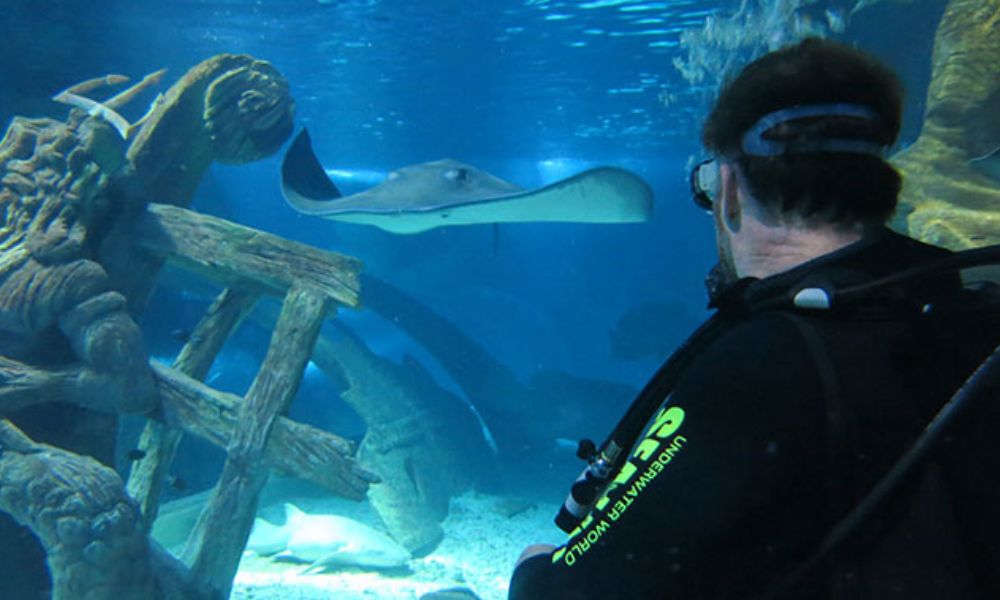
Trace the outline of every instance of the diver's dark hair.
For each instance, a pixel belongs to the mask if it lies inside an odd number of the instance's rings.
[[[795,215],[813,223],[882,225],[894,212],[901,184],[900,176],[885,160],[872,154],[833,151],[784,152],[773,156],[748,156],[742,150],[743,136],[765,115],[798,105],[847,104],[865,106],[875,114],[874,120],[843,116],[822,116],[774,126],[764,137],[810,143],[834,138],[867,142],[889,148],[895,141],[900,128],[903,94],[901,84],[893,72],[873,57],[843,44],[817,38],[807,38],[799,43],[768,54],[750,63],[731,81],[726,84],[703,126],[702,141],[708,151],[738,161],[750,192],[768,211],[777,216]]]

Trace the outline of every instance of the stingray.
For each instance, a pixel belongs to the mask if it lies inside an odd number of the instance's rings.
[[[605,166],[593,168],[539,188],[526,190],[477,168],[451,159],[446,159],[403,167],[390,173],[384,182],[357,194],[343,196],[326,174],[312,150],[308,132],[304,129],[295,139],[285,156],[282,166],[282,191],[287,202],[298,212],[339,221],[372,225],[393,233],[412,234],[443,226],[491,223],[524,222],[633,223],[648,221],[652,213],[652,192],[647,183],[635,174],[621,168]]]

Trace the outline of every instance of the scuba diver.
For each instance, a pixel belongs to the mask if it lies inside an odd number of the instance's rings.
[[[534,545],[523,551],[511,579],[509,599],[904,598],[1000,598],[1000,454],[992,441],[1000,424],[1000,299],[993,285],[962,282],[963,267],[998,260],[997,247],[954,254],[893,232],[884,226],[896,207],[902,179],[884,158],[901,128],[902,87],[895,75],[874,58],[848,46],[813,38],[756,59],[723,88],[703,127],[702,141],[712,158],[698,165],[691,176],[695,204],[713,215],[719,263],[708,278],[710,304],[717,312],[657,371],[604,444],[581,443],[581,457],[589,461],[556,520],[570,537],[563,546]]]

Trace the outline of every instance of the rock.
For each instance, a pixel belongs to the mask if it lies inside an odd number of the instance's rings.
[[[945,11],[936,35],[925,122],[920,136],[914,144],[894,157],[892,163],[903,173],[904,183],[901,203],[892,224],[894,228],[924,241],[956,250],[1000,243],[1000,178],[986,166],[1000,161],[996,152],[1000,145],[1000,79],[995,68],[1000,60],[1000,37],[996,33],[996,24],[1000,18],[1000,0],[953,0]]]

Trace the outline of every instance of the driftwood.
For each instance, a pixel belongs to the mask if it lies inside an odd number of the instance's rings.
[[[359,466],[351,457],[354,449],[350,442],[338,436],[280,416],[275,422],[267,448],[266,464],[284,473],[314,482],[342,496],[353,499],[363,499],[369,482],[378,481],[376,476]],[[163,402],[165,422],[171,426],[200,437],[222,447],[227,447],[232,434],[240,426],[237,415],[243,401],[240,397],[216,390],[167,367],[153,364],[154,371]]]
[[[136,220],[134,234],[137,243],[152,254],[167,257],[181,267],[203,275],[215,281],[245,286],[255,285],[270,293],[283,294],[298,281],[307,283],[345,306],[357,306],[359,302],[359,262],[355,259],[322,250],[213,217],[168,205],[150,204],[147,212]]]
[[[252,292],[234,290],[230,288],[223,291],[212,304],[185,344],[173,365],[174,369],[197,380],[203,380],[224,343],[254,305],[258,296]],[[143,430],[138,445],[143,457],[133,463],[127,486],[129,494],[139,502],[148,531],[156,517],[162,485],[175,456],[182,434],[181,430],[173,429],[159,422],[150,419]]]
[[[227,450],[228,456],[219,481],[204,512],[195,527],[185,553],[192,561],[192,572],[196,579],[224,597],[228,596],[255,516],[258,495],[267,478],[264,460],[269,434],[279,416],[286,412],[297,390],[330,303],[328,296],[307,287],[295,287],[288,292],[274,332],[269,350],[255,380],[238,409],[238,427],[230,439]]]
[[[377,476],[358,465],[351,457],[355,451],[351,442],[332,434],[280,416],[274,427],[266,458],[267,464],[282,472],[312,481],[342,496],[353,499],[363,499],[369,483],[379,480]],[[237,427],[236,413],[242,400],[239,396],[218,391],[169,367],[151,363],[161,400],[161,418],[170,427],[195,435],[224,448]],[[44,403],[47,394],[76,382],[85,369],[45,370],[7,359],[0,359],[0,407],[10,400],[14,404],[27,405],[22,400],[32,399],[35,404]]]

